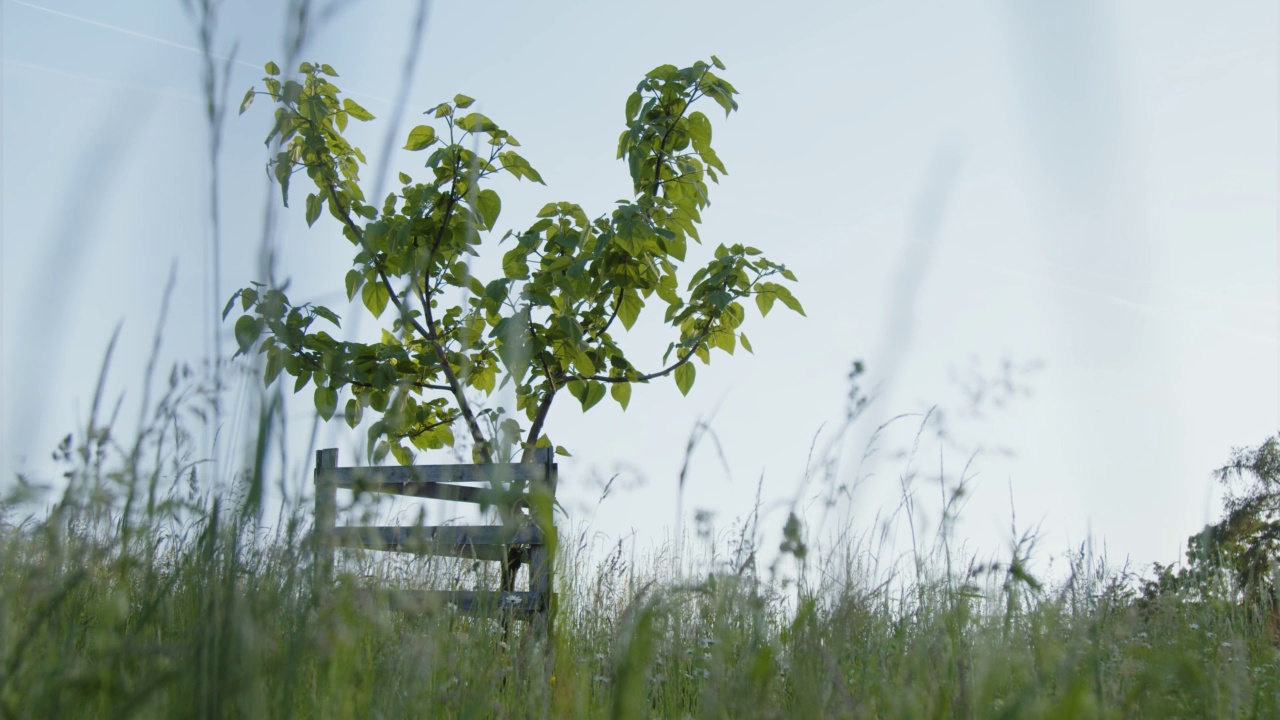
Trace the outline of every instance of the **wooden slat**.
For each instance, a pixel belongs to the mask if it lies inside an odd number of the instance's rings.
[[[329,531],[334,545],[379,550],[440,554],[443,549],[451,549],[456,556],[484,559],[499,559],[505,556],[481,557],[481,552],[469,552],[469,548],[491,547],[500,549],[505,545],[542,544],[543,534],[536,526],[529,525],[510,528],[499,526],[356,526],[336,527]]]
[[[492,489],[458,484],[430,482],[395,482],[378,484],[353,484],[350,489],[422,498],[490,505],[498,505],[503,499],[503,494]]]
[[[410,483],[471,483],[491,486],[495,484],[504,485],[513,482],[528,483],[536,481],[546,482],[549,474],[548,465],[511,463],[486,465],[438,465],[328,468],[317,471],[317,483],[323,481],[332,483],[339,488],[352,489],[361,487],[392,486]]]
[[[332,581],[334,566],[334,555],[332,547],[323,540],[336,524],[336,496],[335,489],[330,483],[320,481],[320,474],[331,468],[336,467],[338,460],[338,449],[324,449],[316,452],[316,475],[315,514],[314,555],[318,587],[327,588]]]
[[[361,549],[386,551],[459,558],[465,560],[476,560],[502,562],[508,559],[507,548],[500,545],[451,545],[436,543],[419,548],[411,546],[377,547],[369,547],[358,539],[340,546]],[[526,547],[518,546],[521,564],[529,564],[529,552]]]
[[[368,526],[335,527],[336,504],[335,489],[343,489],[504,506],[503,521],[512,522],[521,517],[506,505],[538,485],[555,496],[558,477],[552,449],[539,447],[531,464],[447,465],[372,468],[337,468],[337,450],[317,452],[316,482],[316,520],[317,578],[326,589],[331,581],[332,548],[338,546],[505,561],[510,546],[520,546],[521,562],[530,569],[529,592],[370,590],[359,593],[401,611],[426,611],[451,606],[462,612],[491,614],[495,612],[534,623],[534,628],[544,639],[550,636],[554,603],[552,559],[541,529],[531,524],[500,526]]]
[[[437,611],[451,605],[460,612],[485,614],[501,611],[511,612],[519,616],[528,615],[541,611],[539,596],[529,592],[460,591],[435,591],[387,589],[375,591],[376,596],[386,601],[391,609],[407,612]]]

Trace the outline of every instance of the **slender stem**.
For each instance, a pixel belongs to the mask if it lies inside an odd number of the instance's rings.
[[[708,318],[707,325],[694,342],[676,362],[670,366],[661,370],[631,378],[596,375],[592,376],[577,376],[576,379],[585,380],[592,380],[612,384],[627,382],[643,382],[665,376],[669,374],[688,362],[695,354],[699,346],[703,343],[710,332],[710,325],[714,318]],[[560,380],[568,380],[571,376],[561,373]]]
[[[623,289],[619,288],[614,298],[614,308],[609,318],[601,329],[595,333],[595,340],[598,342],[608,329],[616,318],[618,314],[620,302],[622,297]]]
[[[697,89],[689,98],[669,125],[661,138],[655,171],[654,183],[650,192],[651,195],[656,196],[662,183],[660,175],[664,162],[666,153],[665,146],[678,121],[699,97]],[[704,70],[698,81],[699,83],[708,71]]]
[[[410,315],[402,300],[396,292],[376,254],[367,246],[363,232],[350,217],[349,209],[340,202],[332,179],[326,181],[331,203],[336,207],[344,223],[351,231],[365,250],[369,252],[380,280],[388,292],[390,298],[400,312],[431,345],[440,362],[447,381],[480,454],[483,462],[487,464],[491,462],[488,444],[464,394],[461,384],[449,363],[447,353],[439,341],[435,329],[430,303],[424,302],[424,316],[427,322],[426,328]],[[452,197],[442,222],[441,234],[437,239],[437,247],[457,198]]]
[[[544,396],[540,403],[526,440],[526,446],[522,454],[522,463],[533,462],[536,442],[540,435],[551,405],[557,392],[554,383]]]

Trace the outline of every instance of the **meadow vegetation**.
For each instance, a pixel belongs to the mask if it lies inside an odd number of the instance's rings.
[[[359,591],[372,585],[443,589],[497,586],[497,570],[440,558],[402,559],[344,550],[333,589],[315,592],[309,498],[292,493],[269,503],[267,478],[291,469],[267,456],[282,432],[278,401],[262,394],[257,428],[229,468],[205,462],[201,441],[222,426],[223,364],[211,371],[176,368],[154,402],[146,379],[141,421],[128,431],[100,386],[84,425],[53,452],[62,477],[5,479],[0,496],[0,718],[118,717],[285,718],[791,718],[1280,717],[1280,663],[1276,629],[1280,443],[1238,452],[1219,475],[1235,488],[1222,521],[1193,536],[1186,563],[1136,574],[1080,548],[1065,554],[1070,571],[1052,580],[1033,576],[1029,535],[994,562],[952,548],[953,503],[935,533],[912,528],[913,550],[886,563],[873,534],[848,526],[817,530],[794,511],[783,521],[781,546],[766,545],[759,510],[728,535],[676,536],[658,548],[594,547],[591,530],[559,515],[555,632],[545,644],[520,627],[505,637],[499,619],[391,611]],[[243,289],[235,332],[240,351],[269,350],[251,380],[287,374],[315,387],[315,408],[326,417],[337,414],[339,388],[353,393],[343,413],[354,428],[365,410],[386,411],[397,379],[378,370],[412,338],[430,351],[416,355],[420,381],[457,402],[417,404],[417,415],[392,415],[370,435],[369,450],[404,460],[409,444],[425,449],[451,446],[453,421],[463,418],[479,462],[503,459],[496,420],[484,434],[463,389],[492,390],[499,367],[515,373],[529,426],[506,433],[506,450],[547,444],[540,411],[562,385],[586,410],[608,394],[625,408],[632,383],[648,382],[606,335],[616,315],[628,327],[650,289],[668,303],[674,361],[659,368],[685,393],[694,380],[692,358],[749,344],[738,328],[745,296],[800,309],[785,287],[761,278],[791,275],[745,246],[723,247],[706,282],[677,298],[672,263],[683,258],[685,223],[705,205],[705,192],[665,197],[658,186],[718,169],[704,116],[670,115],[665,106],[707,96],[728,111],[737,105],[711,64],[662,71],[626,108],[632,137],[621,140],[643,209],[671,222],[645,227],[589,221],[577,206],[551,205],[518,243],[502,277],[475,288],[472,305],[459,311],[375,349],[306,332],[326,309],[292,304],[263,285]],[[363,200],[339,125],[368,113],[337,101],[327,66],[310,65],[290,87],[268,68],[267,93],[289,123],[275,167],[282,182],[303,165],[316,187],[305,208],[312,223],[327,205],[358,252],[348,285],[375,317],[393,306],[401,330],[416,321],[388,280],[396,274],[357,218],[379,213]],[[388,222],[410,219],[409,200],[466,207],[431,226],[451,243],[449,256],[423,259],[435,286],[473,287],[473,278],[454,267],[498,217],[497,197],[468,186],[479,161],[452,137],[431,182],[412,184]],[[597,276],[540,274],[559,236],[566,256],[586,256],[591,236],[651,243],[655,277],[631,274],[606,287]],[[217,2],[190,1],[206,60],[215,273],[218,255],[218,141],[226,103],[227,68],[215,62]],[[319,14],[306,0],[290,1],[287,64],[294,62]],[[531,298],[515,294],[515,280],[544,285],[537,331],[506,332],[511,318],[528,318]],[[458,114],[463,131],[488,135],[501,151],[516,143],[487,118]],[[679,163],[663,150],[668,126],[678,126],[696,155]],[[550,297],[576,293],[596,298],[575,321]],[[306,365],[327,353],[349,360],[342,374]],[[436,136],[419,126],[410,133],[410,150],[425,149]],[[517,157],[501,168],[535,182],[538,175]],[[471,104],[461,95],[439,109],[442,119]],[[866,400],[852,395],[848,420],[855,421]],[[465,363],[472,370],[459,381],[448,370]],[[463,346],[441,347],[451,332]],[[415,35],[406,69],[421,44]]]
[[[1031,545],[1020,542],[1002,562],[979,562],[956,555],[944,530],[908,555],[903,572],[881,570],[876,548],[849,530],[821,543],[791,516],[778,562],[764,566],[757,515],[731,535],[682,540],[639,555],[620,544],[606,555],[591,552],[589,530],[561,520],[555,633],[548,648],[520,628],[504,639],[498,621],[439,612],[413,615],[393,612],[356,591],[373,583],[406,587],[496,587],[496,573],[434,557],[402,562],[358,552],[343,555],[336,589],[324,600],[314,592],[307,506],[294,501],[266,520],[246,471],[225,482],[202,474],[190,430],[211,398],[195,373],[176,372],[136,438],[117,437],[97,402],[89,423],[57,449],[66,489],[53,498],[27,478],[6,496],[0,524],[0,713],[5,718],[86,717],[1010,717],[1275,717],[1280,715],[1280,674],[1272,606],[1225,563],[1196,562],[1141,577],[1091,556],[1086,547],[1069,554],[1070,576],[1051,584],[1026,571]],[[1247,468],[1259,451],[1241,452],[1234,467]]]

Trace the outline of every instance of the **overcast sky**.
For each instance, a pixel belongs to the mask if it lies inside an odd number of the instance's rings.
[[[904,475],[915,469],[925,521],[937,522],[938,469],[953,486],[967,469],[972,492],[956,533],[976,552],[997,551],[1010,543],[1011,503],[1022,529],[1040,524],[1046,553],[1060,553],[1092,536],[1114,560],[1175,561],[1185,538],[1218,512],[1210,473],[1236,446],[1255,445],[1277,430],[1277,7],[1270,0],[1034,3],[1012,2],[646,2],[435,3],[396,146],[423,110],[461,91],[519,139],[548,186],[504,183],[500,229],[524,227],[547,200],[572,200],[598,216],[631,191],[627,170],[614,156],[626,96],[649,68],[720,56],[740,94],[741,111],[727,120],[714,115],[716,147],[729,169],[705,214],[704,242],[754,244],[795,270],[808,318],[777,312],[746,324],[756,355],[716,356],[686,399],[668,382],[637,388],[626,414],[608,400],[585,416],[566,398],[552,412],[548,430],[575,455],[561,463],[562,500],[606,538],[658,543],[675,522],[678,472],[694,423],[710,417],[728,468],[709,443],[697,449],[682,508],[713,510],[720,531],[750,511],[761,481],[766,525],[780,528],[786,512],[770,502],[795,496],[813,442],[845,457],[836,481],[857,486],[838,518],[861,533],[898,506]],[[207,135],[194,24],[178,0],[0,0],[3,24],[3,482],[17,470],[46,471],[49,450],[84,416],[110,332],[124,320],[111,386],[136,401],[167,272],[176,261],[178,284],[169,307],[163,363],[203,360],[215,318],[210,295]],[[341,87],[380,118],[351,134],[375,165],[391,118],[417,2],[353,2],[313,30],[302,56],[335,66]],[[220,298],[257,278],[265,206],[279,201],[263,171],[271,108],[262,100],[242,117],[228,114],[220,163],[222,249]],[[297,207],[282,216],[277,243],[293,301],[320,301],[353,318],[340,290],[351,248],[326,218],[309,232]],[[262,77],[263,63],[284,58],[285,13],[273,3],[226,0],[221,11],[215,50],[232,53],[231,104]],[[828,445],[843,416],[848,369],[864,359],[878,400],[845,440]],[[912,445],[920,417],[898,421],[861,465],[871,428],[900,413],[921,413],[936,405],[948,437],[927,428],[912,464],[894,454]],[[648,327],[625,341],[645,366],[656,365],[668,339]],[[339,446],[350,464],[363,434],[335,420],[321,431],[321,446]],[[423,158],[400,152],[364,176],[417,168]],[[310,422],[309,392],[288,413],[298,439]],[[1006,377],[1017,391],[980,394],[974,379]],[[601,481],[623,472],[596,512]]]

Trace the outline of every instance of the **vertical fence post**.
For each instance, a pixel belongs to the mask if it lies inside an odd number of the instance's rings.
[[[535,600],[535,630],[548,644],[549,649],[552,626],[552,581],[554,556],[551,545],[554,541],[554,526],[542,528],[543,532],[542,542],[531,547],[529,553],[530,574],[529,579],[530,591]],[[554,452],[552,448],[538,448],[535,452],[535,461],[542,465],[545,473],[543,481],[536,482],[531,489],[535,492],[546,492],[554,500],[557,480],[554,459]]]
[[[318,590],[327,591],[332,584],[334,565],[334,549],[332,541],[333,530],[336,524],[336,487],[333,480],[322,471],[338,467],[338,449],[324,449],[316,451],[315,488],[315,527],[313,532],[315,579]]]

